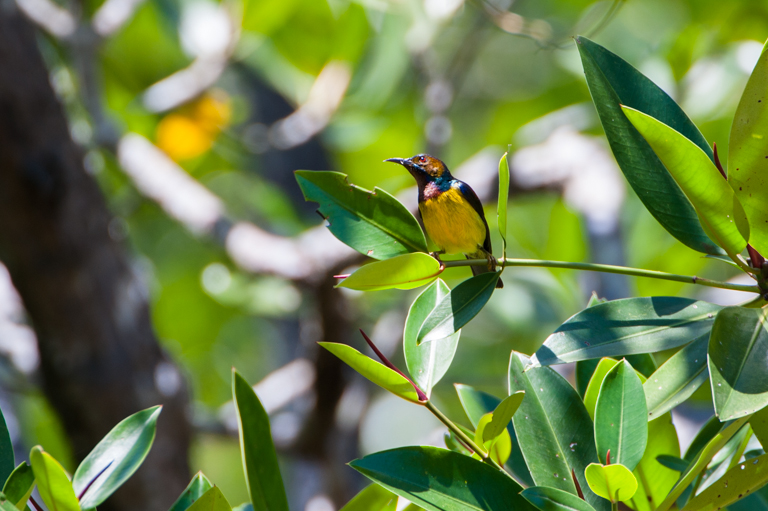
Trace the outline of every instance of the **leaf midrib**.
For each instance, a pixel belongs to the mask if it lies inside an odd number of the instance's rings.
[[[729,392],[723,405],[723,409],[727,408],[731,400],[736,392],[735,387],[739,382],[747,359],[751,353],[754,346],[764,325],[768,311],[764,311],[760,313],[760,317],[754,330],[745,354],[741,359],[739,368],[737,372],[737,376],[733,386],[729,385]],[[720,375],[725,379],[724,375]]]

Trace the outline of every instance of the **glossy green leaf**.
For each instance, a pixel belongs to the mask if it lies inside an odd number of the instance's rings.
[[[16,511],[17,508],[13,505],[12,501],[8,499],[8,497],[2,493],[0,493],[0,511]]]
[[[765,185],[765,176],[768,167],[768,55],[764,47],[744,90],[734,117],[730,135],[728,161],[728,180],[743,208],[749,221],[750,229],[749,243],[762,254],[768,254],[768,196]]]
[[[472,456],[473,452],[465,446],[458,438],[456,434],[452,431],[448,431],[444,433],[444,441],[445,445],[449,450],[468,456]],[[471,429],[467,434],[471,438],[473,435]]]
[[[538,509],[542,511],[594,511],[594,508],[585,501],[569,492],[549,487],[534,486],[527,488],[520,494]]]
[[[676,456],[670,455],[659,455],[656,459],[658,463],[665,467],[669,469],[680,473],[685,472],[688,467],[689,463],[683,459]]]
[[[708,155],[699,147],[678,132],[654,118],[630,107],[623,107],[624,113],[653,149],[693,205],[705,230],[733,259],[745,249],[749,233],[749,225],[742,207],[732,188],[722,176]]]
[[[706,333],[711,329],[716,314],[723,307],[702,301],[673,297],[645,297],[615,300],[588,308],[571,317],[550,335],[532,358],[533,365],[550,365],[604,357],[620,357],[631,354],[656,352],[681,346]]]
[[[764,450],[768,450],[768,407],[764,407],[753,415],[750,419],[750,424],[754,433]]]
[[[50,511],[80,511],[81,508],[71,482],[62,466],[49,454],[43,451],[40,446],[35,446],[30,453],[30,461],[34,474],[40,496]]]
[[[224,495],[218,487],[214,486],[208,490],[193,503],[188,509],[190,511],[231,511],[231,507]]]
[[[592,359],[577,362],[575,371],[576,385],[580,395],[585,398],[587,388],[596,369],[601,359]],[[643,353],[644,354],[627,355],[625,358],[635,369],[640,374],[647,378],[656,370],[657,366],[651,354]],[[594,401],[591,411],[591,417],[594,413]],[[599,382],[595,391],[599,393]],[[606,303],[604,301],[596,303]],[[597,394],[594,395],[596,401]]]
[[[618,362],[618,360],[606,357],[599,360],[599,362],[593,373],[586,390],[583,400],[590,417],[594,422],[594,416],[598,398],[604,377],[609,371],[615,367]]]
[[[22,511],[24,510],[35,485],[35,477],[32,468],[25,462],[22,463],[16,467],[6,481],[2,489],[2,493],[13,503],[16,508]]]
[[[15,460],[11,438],[2,412],[0,410],[0,481],[6,481],[15,468]]]
[[[502,429],[498,435],[490,436],[486,439],[485,433],[493,420],[494,413],[487,413],[481,417],[474,435],[474,440],[477,445],[484,449],[485,453],[498,464],[502,466],[505,465],[510,456],[512,448],[510,436],[506,428]],[[475,454],[479,460],[479,455]]]
[[[455,387],[463,408],[473,426],[476,427],[484,414],[494,411],[501,401],[494,396],[477,390],[468,385],[456,384]],[[528,486],[533,486],[534,483],[529,470],[522,455],[516,433],[512,424],[510,423],[506,426],[512,442],[512,453],[507,463],[507,467],[517,480]]]
[[[345,174],[323,171],[295,171],[296,178],[306,200],[320,203],[319,211],[328,222],[328,228],[339,240],[363,254],[376,259],[385,259],[411,252],[427,252],[427,243],[423,232],[417,220],[398,200],[385,191],[377,188],[372,192],[349,183]]]
[[[438,304],[425,320],[416,339],[419,344],[447,337],[455,333],[476,316],[489,300],[495,289],[499,276],[499,272],[486,272],[466,280],[454,288]]]
[[[576,392],[564,378],[552,369],[547,367],[531,368],[527,356],[513,351],[510,359],[509,374],[509,384],[510,394],[524,389],[526,395],[512,419],[522,453],[536,485],[557,488],[574,494],[578,494],[571,475],[573,469],[587,501],[599,511],[606,509],[606,503],[589,490],[584,477],[584,470],[589,464],[597,461],[592,422],[583,403]]]
[[[388,259],[367,264],[363,266],[339,283],[337,287],[341,287],[363,291],[372,291],[396,288],[401,289],[412,289],[430,283],[441,273],[440,264],[435,258],[425,253],[409,253]]]
[[[502,241],[504,257],[506,256],[507,217],[507,210],[509,193],[510,179],[510,168],[508,162],[508,152],[502,156],[498,167],[499,177],[497,219],[498,227]]]
[[[168,511],[185,511],[206,492],[210,490],[213,486],[208,479],[202,472],[198,472]]]
[[[119,423],[102,439],[79,465],[73,477],[72,485],[76,494],[81,495],[80,504],[83,509],[91,509],[101,504],[121,486],[139,468],[149,451],[155,438],[157,420],[162,408],[161,406],[155,406],[133,414]]]
[[[710,486],[694,497],[684,506],[683,511],[704,510],[710,510],[721,509],[738,500],[749,493],[759,489],[768,482],[768,453],[764,455],[739,463],[724,474],[720,480],[716,481]]]
[[[417,344],[417,336],[420,329],[425,320],[440,301],[449,293],[450,289],[440,278],[418,296],[411,306],[405,324],[403,338],[403,346],[405,359],[408,370],[415,383],[429,396],[433,387],[444,375],[450,366],[455,354],[460,336],[460,330],[450,336],[427,343]]]
[[[387,489],[375,483],[368,486],[362,490],[345,505],[340,511],[395,511],[397,507],[398,497]]]
[[[638,485],[635,476],[625,466],[618,464],[614,464],[606,466],[592,462],[586,469],[586,479],[593,492],[602,497],[613,502],[627,501],[631,499],[637,491]]]
[[[722,250],[708,237],[701,226],[693,206],[648,144],[622,113],[621,105],[625,105],[650,115],[681,133],[699,147],[712,159],[712,153],[707,142],[696,127],[677,104],[666,93],[624,60],[597,44],[584,37],[577,37],[576,41],[581,57],[590,92],[613,153],[627,180],[648,210],[667,231],[690,248],[708,254],[721,254]]]
[[[643,388],[645,394],[649,420],[654,419],[669,411],[690,397],[709,377],[709,373],[707,369],[707,351],[709,339],[709,334],[705,334],[683,348],[670,358],[644,383]]]
[[[646,403],[642,384],[634,369],[627,361],[623,360],[608,372],[603,380],[596,406],[594,426],[595,430],[595,440],[599,459],[604,461],[609,450],[611,454],[611,462],[624,465],[632,472],[643,456],[646,447],[648,432]]]
[[[412,446],[379,452],[351,462],[350,466],[375,482],[429,511],[467,511],[472,510],[495,511],[503,509],[514,509],[518,511],[533,511],[533,507],[518,494],[523,489],[508,476],[485,463],[451,451],[427,446]]]
[[[765,362],[768,357],[768,332],[765,325],[768,314],[767,309],[748,309],[740,307],[730,307],[723,310],[717,315],[709,341],[708,356],[708,364],[716,413],[721,421],[729,420],[753,413],[768,405],[768,380],[765,373]]]
[[[483,441],[487,441],[492,439],[501,434],[506,430],[514,414],[517,410],[524,399],[525,391],[518,391],[503,399],[492,413],[492,420],[484,430],[483,435]]]
[[[413,386],[404,376],[376,361],[364,355],[350,346],[338,343],[320,342],[319,344],[339,358],[361,375],[377,385],[408,401],[419,402],[418,396]]]
[[[676,429],[672,421],[671,413],[667,413],[655,420],[648,423],[648,442],[643,457],[633,472],[638,482],[638,490],[627,505],[635,511],[654,511],[663,500],[678,480],[680,473],[665,467],[656,460],[660,456],[680,456],[679,442]]]
[[[274,446],[272,439],[269,418],[255,392],[245,379],[233,369],[232,391],[237,412],[240,446],[246,483],[253,507],[257,511],[289,511],[287,500]]]

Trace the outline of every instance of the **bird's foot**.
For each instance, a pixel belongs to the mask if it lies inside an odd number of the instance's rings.
[[[497,262],[495,257],[490,253],[486,252],[486,256],[488,263],[488,269],[491,271],[495,271],[497,266]]]
[[[440,266],[439,267],[439,271],[441,272],[445,269],[445,265],[443,261],[439,257],[442,252],[430,252],[429,255],[436,259],[438,262]]]

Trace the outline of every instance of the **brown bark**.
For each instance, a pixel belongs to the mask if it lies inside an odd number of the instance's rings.
[[[0,2],[0,258],[6,265],[23,300],[38,337],[44,392],[61,418],[78,459],[86,455],[117,422],[138,410],[163,402],[156,441],[143,467],[118,493],[101,506],[101,510],[166,510],[182,490],[190,478],[187,456],[191,433],[188,417],[188,393],[183,379],[159,346],[151,326],[145,290],[132,271],[122,249],[108,234],[110,215],[96,182],[84,171],[82,150],[70,139],[66,118],[48,81],[48,73],[37,47],[34,30],[23,16],[6,3]],[[157,388],[157,374],[178,375],[176,388]]]

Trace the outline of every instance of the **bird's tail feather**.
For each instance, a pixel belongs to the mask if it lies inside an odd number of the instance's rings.
[[[492,271],[496,272],[495,263],[495,259],[494,262],[489,264],[485,266],[477,265],[473,265],[470,267],[474,276]],[[465,254],[466,259],[482,259],[488,257],[487,253],[483,250],[478,250],[477,252],[470,254]],[[503,288],[503,282],[501,278],[499,278],[496,285],[497,289]]]

